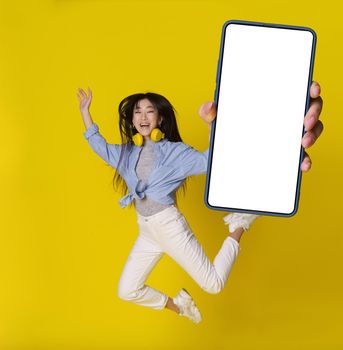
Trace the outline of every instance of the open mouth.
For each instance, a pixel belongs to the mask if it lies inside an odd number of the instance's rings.
[[[144,129],[145,129],[149,128],[150,124],[143,123],[139,125],[141,126],[140,127]]]

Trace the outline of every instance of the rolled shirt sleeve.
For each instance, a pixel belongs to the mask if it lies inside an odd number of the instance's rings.
[[[181,153],[181,166],[185,177],[196,175],[203,174],[207,172],[209,149],[206,149],[203,153],[197,150],[190,146],[189,146]]]
[[[117,168],[121,149],[121,144],[109,144],[105,139],[99,132],[99,128],[97,124],[93,123],[83,134],[85,138],[95,153],[101,157],[106,163],[110,165],[114,168]]]

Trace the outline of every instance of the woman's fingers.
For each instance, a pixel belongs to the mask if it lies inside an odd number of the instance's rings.
[[[323,123],[319,119],[322,109],[323,105],[323,101],[321,97],[320,98],[321,88],[317,82],[313,81],[310,90],[310,94],[311,98],[310,107],[304,119],[304,123],[306,132],[301,141],[303,147],[307,148],[313,145],[322,132],[324,128]],[[312,162],[306,151],[305,155],[300,169],[304,172],[306,172],[310,170]]]
[[[315,81],[313,81],[310,88],[310,94],[311,98],[316,98],[320,95],[321,91],[321,89],[319,83]]]
[[[86,92],[82,89],[80,88],[78,89],[80,96],[80,98],[78,94],[78,97],[80,102],[84,100],[89,101],[92,97],[92,93],[89,87],[88,86],[88,91],[89,95],[87,96]]]
[[[304,173],[305,172],[309,171],[312,165],[312,162],[309,156],[306,151],[304,151],[304,155],[305,155],[301,165],[301,169]]]
[[[316,124],[319,119],[322,109],[323,105],[323,101],[321,97],[320,98],[321,88],[318,82],[314,81],[313,80],[310,90],[310,94],[311,98],[310,107],[305,116],[304,121],[306,131],[311,130]]]
[[[302,145],[304,148],[308,148],[313,145],[322,132],[324,128],[324,127],[323,123],[319,120],[318,120],[315,126],[310,130],[306,132],[302,140]]]
[[[79,90],[81,94],[83,97],[87,97],[87,96],[84,90],[81,89]]]
[[[211,101],[206,103],[205,103],[200,106],[198,113],[203,120],[208,123],[210,123],[215,119],[216,115],[216,108],[215,104]]]
[[[79,101],[79,105],[81,112],[82,113],[83,113],[88,110],[91,102],[92,94],[92,93],[89,87],[88,88],[88,97],[84,90],[80,88],[78,88],[78,91],[77,96]]]
[[[304,119],[305,129],[307,131],[312,129],[316,124],[319,119],[322,109],[323,105],[323,101],[321,97],[319,95],[317,98],[311,101],[309,110],[308,110]]]
[[[90,101],[92,98],[92,92],[88,86],[88,90],[89,96],[88,95]]]

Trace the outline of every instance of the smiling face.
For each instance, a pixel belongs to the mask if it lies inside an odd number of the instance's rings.
[[[136,106],[134,108],[133,113],[133,117],[132,121],[137,131],[142,135],[145,140],[150,138],[151,131],[155,128],[159,128],[162,118],[158,114],[158,110],[149,100],[145,98],[137,102]]]

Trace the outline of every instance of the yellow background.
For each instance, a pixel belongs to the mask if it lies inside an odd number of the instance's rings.
[[[341,12],[337,2],[290,1],[284,2],[264,1],[22,1],[0,0],[0,76],[1,154],[0,329],[0,349],[231,349],[342,349],[343,305],[341,202],[342,160],[341,129],[342,39]],[[112,189],[113,171],[90,148],[83,136],[84,128],[76,95],[78,87],[92,87],[93,97],[90,112],[108,142],[119,143],[117,104],[127,95],[142,91],[154,91],[166,96],[176,108],[182,139],[202,151],[208,146],[208,130],[197,114],[199,106],[213,97],[222,23],[230,19],[236,19],[308,26],[316,31],[318,38],[313,79],[321,84],[324,103],[322,115],[325,129],[318,143],[308,150],[313,162],[311,172],[303,174],[299,212],[292,218],[263,217],[257,220],[241,241],[241,252],[224,291],[217,295],[207,294],[167,255],[158,264],[148,280],[149,284],[173,296],[184,286],[190,291],[203,314],[204,321],[198,325],[167,310],[157,311],[125,302],[117,297],[117,285],[121,271],[138,232],[134,209],[121,209],[118,202],[121,196]],[[228,233],[222,221],[223,212],[208,210],[203,203],[205,175],[189,179],[187,197],[180,197],[180,208],[212,260]]]

